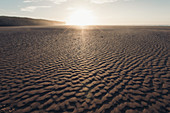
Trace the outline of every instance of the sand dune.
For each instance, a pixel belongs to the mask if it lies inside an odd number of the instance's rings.
[[[95,113],[125,113],[166,113],[170,112],[170,58],[170,27],[103,27],[105,26],[99,27],[96,26],[84,29],[71,27],[45,28],[1,28],[0,31],[0,112],[12,112],[17,113],[28,112],[40,113],[51,112],[71,112],[78,113],[82,112]]]

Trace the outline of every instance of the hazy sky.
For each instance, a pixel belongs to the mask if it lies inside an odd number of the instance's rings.
[[[124,25],[170,25],[170,0],[0,0],[0,15],[16,16],[20,16],[38,18],[48,19],[55,20],[69,21],[69,18],[76,10],[83,9],[90,11],[95,19],[95,24]]]

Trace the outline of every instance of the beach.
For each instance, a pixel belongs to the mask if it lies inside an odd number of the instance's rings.
[[[80,113],[152,113],[166,113],[170,112],[170,27],[152,26],[96,26],[80,27],[64,26],[62,27],[6,27],[0,28],[0,113],[12,112],[13,113],[50,113],[65,113],[69,112]]]

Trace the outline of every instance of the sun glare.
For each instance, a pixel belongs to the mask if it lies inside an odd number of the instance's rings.
[[[71,14],[68,20],[67,24],[70,25],[76,25],[81,26],[90,25],[94,25],[94,14],[93,16],[92,11],[84,9],[81,9],[77,10]]]

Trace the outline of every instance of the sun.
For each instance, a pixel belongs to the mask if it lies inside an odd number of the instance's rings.
[[[68,20],[67,24],[70,25],[76,25],[81,26],[90,25],[94,25],[94,16],[92,12],[92,11],[85,9],[79,9],[75,11],[70,15],[70,18],[69,16]]]

